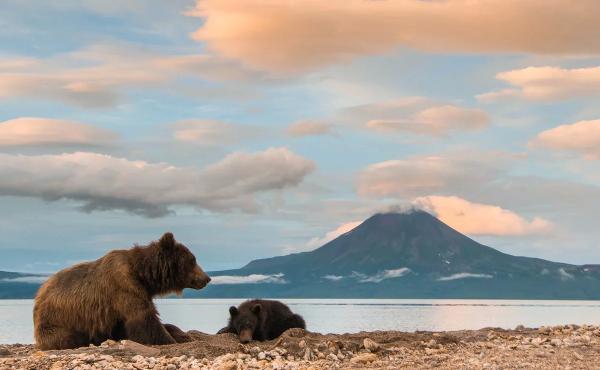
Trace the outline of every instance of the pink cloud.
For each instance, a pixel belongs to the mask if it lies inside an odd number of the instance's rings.
[[[600,159],[600,120],[587,120],[559,126],[542,132],[535,137],[529,144],[534,147],[542,147],[554,150],[561,150],[579,152],[589,159]]]
[[[322,135],[327,134],[331,132],[331,125],[323,122],[315,121],[300,121],[292,124],[287,128],[287,133],[292,136],[296,137]]]
[[[410,132],[419,134],[436,135],[434,136],[443,135],[455,131],[471,131],[480,130],[488,126],[489,121],[489,117],[486,112],[478,109],[468,109],[450,105],[437,105],[416,112],[408,117],[400,119],[372,119],[367,122],[366,127],[373,130],[385,133],[394,132]]]
[[[27,117],[22,117],[5,121],[0,123],[0,146],[43,146],[48,145],[69,146],[73,145],[80,146],[103,146],[113,144],[117,138],[116,134],[108,130],[81,123],[63,120],[43,118]]]
[[[235,59],[255,68],[281,72],[293,72],[309,70],[335,63],[345,62],[359,56],[387,53],[402,47],[438,52],[520,52],[542,54],[587,54],[600,52],[597,36],[600,28],[600,3],[594,0],[579,0],[576,7],[570,0],[464,0],[442,1],[403,0],[393,1],[333,0],[328,1],[310,0],[292,2],[273,0],[250,0],[241,2],[232,0],[202,0],[186,14],[203,18],[202,26],[191,36],[196,40],[205,42],[209,48],[228,58]]]
[[[440,220],[455,229],[465,234],[474,235],[515,236],[533,234],[542,234],[550,232],[553,227],[551,223],[543,218],[535,217],[529,221],[523,217],[514,212],[494,205],[475,203],[466,200],[455,196],[427,196],[414,199],[414,204],[434,212]]]
[[[600,67],[596,67],[569,69],[557,67],[528,67],[523,69],[513,70],[500,73],[496,76],[498,79],[506,82],[515,87],[481,94],[477,96],[478,100],[485,102],[491,102],[513,98],[522,98],[530,100],[558,100],[571,99],[575,97],[590,96],[596,96],[600,95]]]
[[[120,102],[127,90],[139,88],[163,88],[167,85],[173,93],[206,98],[231,97],[246,97],[248,86],[254,83],[266,83],[273,80],[264,73],[249,70],[236,62],[219,57],[199,54],[177,54],[171,55],[148,50],[137,45],[116,44],[114,45],[93,45],[77,51],[40,59],[16,57],[0,59],[0,97],[5,98],[29,97],[46,100],[58,101],[73,105],[91,108],[104,108],[114,106]],[[211,85],[193,89],[188,88],[189,82],[212,81]],[[181,84],[181,76],[187,76],[187,84]],[[235,87],[227,85],[235,82]]]
[[[370,165],[360,172],[358,178],[358,192],[360,196],[380,198],[391,197],[397,197],[401,198],[441,192],[456,191],[475,184],[487,183],[496,177],[507,160],[506,156],[501,153],[463,153],[447,154],[443,156],[421,156],[398,160],[391,160],[380,162]]]

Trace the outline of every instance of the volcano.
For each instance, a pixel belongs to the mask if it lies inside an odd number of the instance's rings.
[[[239,269],[211,272],[214,284],[199,292],[192,292],[193,296],[230,297],[376,298],[492,298],[517,299],[600,299],[600,269],[595,265],[580,266],[527,257],[513,256],[481,244],[453,229],[429,213],[422,211],[412,211],[407,213],[383,213],[374,215],[352,230],[312,251],[256,260]]]

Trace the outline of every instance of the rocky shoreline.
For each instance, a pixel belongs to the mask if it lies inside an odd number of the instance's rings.
[[[0,345],[0,368],[5,369],[141,369],[218,369],[222,370],[251,369],[411,369],[419,368],[462,369],[587,369],[600,368],[600,327],[568,325],[533,329],[520,326],[513,330],[490,328],[473,331],[433,332],[420,332],[410,333],[391,331],[366,332],[336,335],[311,333],[300,329],[290,329],[276,340],[261,343],[253,342],[242,346],[233,334],[212,335],[191,331],[193,342],[164,346],[146,346],[130,341],[107,341],[101,345],[62,351],[39,351],[32,345]]]

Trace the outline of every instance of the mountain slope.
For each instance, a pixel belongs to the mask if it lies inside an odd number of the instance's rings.
[[[40,285],[47,277],[46,275],[23,273],[0,271],[0,299],[9,299],[32,298],[35,294]]]
[[[239,269],[213,272],[213,276],[238,276],[242,282],[244,277],[263,276],[265,283],[212,285],[199,295],[211,296],[279,296],[324,297],[451,298],[600,298],[600,271],[590,266],[577,266],[534,258],[511,256],[476,242],[446,225],[428,213],[421,211],[415,211],[408,213],[390,213],[374,215],[353,230],[313,251],[256,260]]]

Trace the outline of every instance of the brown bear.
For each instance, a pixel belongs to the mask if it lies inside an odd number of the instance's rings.
[[[238,335],[241,342],[246,343],[252,340],[262,341],[275,339],[288,329],[293,328],[306,328],[304,319],[299,315],[292,312],[288,306],[279,301],[255,299],[243,302],[239,307],[232,306],[229,308],[230,318],[227,326],[219,331],[218,334],[225,333],[233,333]]]
[[[185,334],[178,328],[172,325],[165,327],[160,321],[157,310],[152,300],[154,296],[176,292],[180,293],[185,288],[201,289],[211,280],[197,263],[194,256],[187,247],[175,241],[173,234],[165,233],[159,241],[152,242],[147,246],[136,246],[128,250],[113,250],[96,261],[81,263],[60,271],[48,279],[41,287],[36,295],[33,316],[36,343],[41,350],[74,348],[93,344],[97,345],[108,339],[118,340],[127,339],[146,344],[155,345],[176,343],[173,334],[183,341]]]

